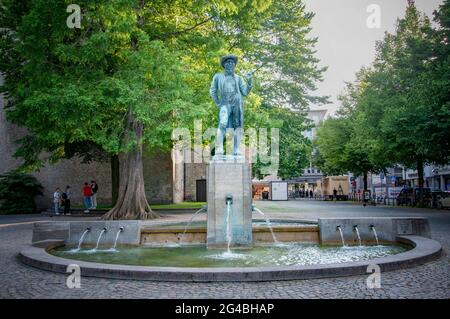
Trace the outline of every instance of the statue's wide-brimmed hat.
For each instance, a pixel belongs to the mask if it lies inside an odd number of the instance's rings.
[[[228,55],[226,55],[221,57],[221,61],[220,62],[222,67],[224,67],[225,62],[230,59],[232,59],[233,60],[235,64],[237,64],[238,58],[236,55],[230,54]]]

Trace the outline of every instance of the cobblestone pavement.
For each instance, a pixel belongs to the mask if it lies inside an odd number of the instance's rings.
[[[369,289],[366,285],[367,276],[359,276],[325,279],[260,282],[228,283],[189,283],[157,282],[87,278],[81,278],[81,288],[69,289],[66,285],[66,275],[43,271],[26,266],[17,260],[17,253],[25,246],[30,244],[32,225],[28,221],[48,218],[33,216],[0,217],[0,298],[166,298],[170,299],[179,298],[326,298],[450,298],[450,259],[447,253],[450,246],[450,211],[444,211],[378,207],[362,207],[358,205],[339,203],[307,202],[290,202],[285,203],[257,202],[257,206],[262,209],[271,217],[291,217],[315,219],[319,217],[348,216],[424,216],[430,219],[433,238],[441,242],[446,252],[440,259],[411,269],[382,273],[380,289]],[[183,214],[179,216],[165,216],[169,219],[187,219],[191,216]]]

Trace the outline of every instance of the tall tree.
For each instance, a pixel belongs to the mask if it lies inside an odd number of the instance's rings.
[[[433,30],[430,21],[425,15],[421,15],[416,8],[413,1],[409,1],[404,19],[399,20],[395,34],[386,36],[378,49],[377,59],[374,64],[375,71],[365,98],[367,110],[378,106],[382,115],[379,124],[380,136],[383,140],[384,149],[393,162],[400,163],[408,167],[415,167],[418,172],[418,182],[421,198],[423,193],[425,164],[443,164],[448,163],[450,152],[448,138],[448,132],[450,128],[448,121],[448,95],[449,87],[448,56],[438,58],[437,51],[448,46],[443,44],[442,31]]]
[[[168,147],[171,128],[185,119],[201,114],[201,109],[192,107],[192,92],[185,81],[179,54],[170,50],[161,40],[151,39],[145,31],[148,22],[145,15],[150,6],[143,1],[120,1],[80,2],[83,9],[82,29],[69,29],[66,24],[66,3],[42,0],[29,2],[27,7],[10,0],[3,6],[2,21],[9,22],[3,31],[7,36],[2,45],[5,61],[18,57],[16,63],[1,66],[6,72],[6,89],[9,99],[8,119],[28,128],[28,134],[23,140],[17,153],[25,158],[25,165],[32,168],[38,168],[46,159],[42,157],[42,150],[47,151],[52,161],[64,157],[64,145],[76,143],[93,142],[112,154],[117,154],[120,162],[119,197],[115,207],[104,217],[109,219],[128,218],[146,219],[156,217],[150,208],[145,197],[142,167],[142,147],[145,143],[149,148]],[[10,13],[17,14],[14,20],[10,18]]]
[[[0,9],[1,32],[0,55],[0,69],[7,75],[2,91],[8,94],[8,119],[28,129],[28,134],[21,140],[17,155],[24,158],[24,168],[37,169],[48,160],[53,162],[72,154],[81,153],[66,147],[92,143],[119,160],[119,197],[115,206],[103,217],[107,219],[144,219],[158,217],[151,210],[145,197],[142,164],[143,152],[168,151],[172,144],[170,133],[174,127],[193,127],[193,119],[202,119],[210,127],[216,118],[216,113],[207,92],[211,77],[218,67],[218,58],[229,50],[244,57],[238,66],[245,70],[268,61],[261,70],[275,72],[281,78],[262,78],[267,83],[278,83],[282,77],[285,89],[277,91],[277,102],[287,92],[301,102],[320,75],[311,47],[314,41],[305,41],[310,19],[299,1],[285,0],[293,11],[287,12],[280,4],[270,1],[219,0],[215,1],[147,1],[143,0],[97,1],[81,0],[76,3],[82,8],[81,29],[71,29],[66,26],[68,1],[38,0],[20,1],[4,0]],[[260,33],[269,34],[268,23],[273,23],[284,38],[284,49],[297,49],[296,56],[274,54],[270,57],[254,52],[261,52],[261,45],[255,42],[254,35]],[[246,112],[253,110],[259,111],[264,93],[257,88],[250,97]],[[272,66],[273,61],[282,61],[283,67]],[[304,70],[301,77],[295,75],[293,70]],[[300,96],[295,87],[302,88]],[[267,118],[263,111],[260,119]],[[296,86],[288,84],[294,80]]]
[[[394,34],[386,34],[383,40],[377,44],[375,61],[370,68],[361,70],[355,83],[349,84],[346,93],[341,99],[343,106],[339,114],[348,120],[353,132],[346,143],[347,147],[342,146],[342,153],[349,156],[341,162],[349,165],[349,171],[353,171],[361,163],[371,164],[363,167],[372,170],[380,170],[389,165],[402,164],[407,167],[417,169],[421,197],[424,181],[424,164],[447,164],[450,158],[449,138],[450,124],[448,117],[450,113],[449,103],[450,73],[448,48],[449,18],[449,0],[445,2],[435,14],[435,20],[441,27],[433,29],[428,18],[417,10],[413,1],[409,0],[405,17],[399,20]],[[321,154],[324,164],[328,159]],[[358,152],[362,160],[356,161]],[[320,150],[327,153],[324,147]]]

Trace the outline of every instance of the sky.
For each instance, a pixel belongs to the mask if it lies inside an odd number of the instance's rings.
[[[369,66],[375,58],[375,42],[383,39],[385,31],[393,33],[395,29],[396,19],[404,17],[407,4],[407,0],[305,0],[307,10],[315,13],[312,23],[310,36],[319,38],[315,48],[317,50],[316,57],[321,60],[320,66],[327,66],[328,70],[323,75],[324,81],[318,84],[317,94],[330,96],[331,104],[318,106],[311,105],[311,109],[328,109],[328,115],[333,115],[339,105],[336,97],[343,91],[346,81],[354,81],[356,72],[363,66]],[[444,0],[415,0],[416,8],[432,19],[434,12]],[[379,24],[380,28],[371,28],[367,27],[367,21],[374,11],[367,12],[368,7],[373,4],[378,5],[380,15]]]

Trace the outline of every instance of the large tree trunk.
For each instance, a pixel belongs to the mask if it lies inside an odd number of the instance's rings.
[[[127,127],[127,132],[134,133],[125,137],[124,142],[129,143],[131,139],[130,136],[135,136],[137,142],[132,149],[127,153],[119,153],[119,169],[120,173],[119,180],[119,192],[117,201],[114,207],[101,218],[108,220],[129,219],[138,219],[142,220],[158,218],[159,216],[151,210],[145,195],[142,158],[142,146],[143,124],[136,121],[130,108],[128,112]]]
[[[119,190],[119,178],[120,174],[119,167],[119,159],[118,155],[111,155],[111,172],[112,198],[112,205],[113,207],[116,203],[118,198]]]
[[[127,145],[131,142],[136,142],[131,151],[119,154],[119,192],[117,201],[114,207],[101,218],[111,220],[124,219],[138,219],[142,220],[158,218],[160,216],[152,211],[147,201],[145,194],[143,171],[142,152],[143,124],[136,120],[131,107],[128,109],[126,131],[123,145]],[[145,7],[145,0],[140,0],[137,10],[137,25],[142,28],[144,24],[143,17],[139,12]],[[131,40],[131,45],[134,50],[138,50],[137,40],[134,36]]]
[[[363,185],[364,191],[367,191],[368,187],[368,173],[366,172],[364,172],[363,177]]]

